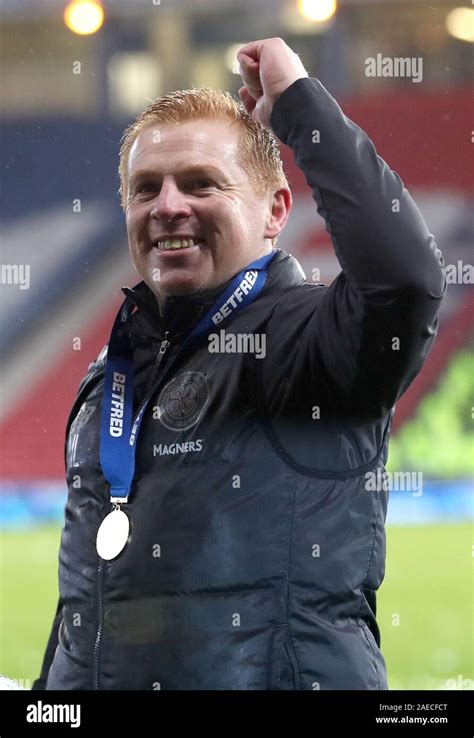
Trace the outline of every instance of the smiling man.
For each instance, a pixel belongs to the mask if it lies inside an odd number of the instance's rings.
[[[136,268],[160,301],[167,296],[196,292],[221,285],[256,258],[272,251],[271,241],[283,228],[291,207],[291,194],[282,169],[278,150],[270,135],[250,118],[244,118],[229,94],[200,90],[183,94],[173,94],[152,104],[125,136],[121,156],[122,191],[131,255]],[[209,117],[216,114],[219,107],[225,117],[215,120]],[[252,153],[253,144],[259,149]],[[178,122],[170,122],[178,116]]]
[[[442,258],[417,208],[400,179],[377,154],[367,135],[346,117],[321,82],[308,76],[297,55],[279,38],[252,42],[238,52],[243,83],[238,104],[228,93],[206,89],[173,92],[153,102],[124,133],[120,162],[121,192],[132,259],[143,281],[125,294],[106,349],[89,368],[71,412],[67,433],[67,477],[69,488],[59,561],[60,600],[37,689],[250,690],[383,690],[389,687],[376,617],[376,593],[384,577],[387,492],[383,484],[373,486],[373,476],[383,471],[395,403],[419,372],[434,341],[445,282]],[[308,284],[296,259],[274,246],[291,210],[291,196],[274,134],[290,147],[330,233],[343,271],[329,287]]]

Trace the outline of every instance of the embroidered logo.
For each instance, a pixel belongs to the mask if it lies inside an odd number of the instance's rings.
[[[158,408],[157,416],[163,425],[170,430],[179,431],[187,430],[196,424],[202,415],[208,400],[209,394],[206,376],[199,372],[185,372],[170,381],[162,390],[157,404]]]

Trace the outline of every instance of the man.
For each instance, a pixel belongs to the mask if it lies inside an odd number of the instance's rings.
[[[69,492],[60,552],[60,600],[37,689],[106,689],[385,690],[388,684],[376,618],[376,594],[384,575],[387,492],[366,482],[386,462],[389,431],[395,403],[420,370],[436,335],[438,310],[444,290],[443,260],[416,206],[397,175],[378,156],[369,138],[347,117],[317,79],[309,78],[297,55],[278,37],[248,44],[238,54],[243,84],[239,92],[245,110],[224,93],[208,90],[177,91],[155,101],[125,133],[121,153],[121,189],[132,259],[143,280],[135,289],[125,288],[126,300],[115,321],[107,352],[102,352],[83,381],[69,421],[67,472]],[[291,211],[291,196],[271,130],[291,148],[330,231],[342,271],[330,287],[307,284],[297,260],[273,246]]]

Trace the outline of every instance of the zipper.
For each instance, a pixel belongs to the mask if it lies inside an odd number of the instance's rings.
[[[98,624],[93,653],[93,690],[99,690],[99,655],[103,626],[103,604],[102,591],[103,569],[103,562],[101,559],[100,561],[97,574],[97,600],[98,620]]]
[[[136,419],[142,410],[144,406],[148,403],[155,391],[155,386],[159,368],[163,360],[165,354],[168,350],[171,344],[171,343],[168,339],[169,331],[166,331],[157,354],[155,361],[154,369],[149,386],[148,390],[145,394],[144,398],[138,409],[132,422],[132,428]]]
[[[102,639],[103,625],[103,582],[104,562],[100,559],[97,574],[97,628],[93,654],[93,690],[99,690],[99,674],[100,670],[99,666],[100,648]],[[143,408],[150,400],[155,391],[156,380],[158,375],[159,369],[165,355],[171,344],[168,338],[169,331],[167,331],[161,343],[156,357],[153,374],[149,388],[133,420],[132,425]]]

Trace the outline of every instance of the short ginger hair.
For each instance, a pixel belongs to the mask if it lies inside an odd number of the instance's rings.
[[[284,171],[278,144],[273,134],[248,114],[241,102],[237,102],[229,92],[207,88],[197,88],[171,92],[156,99],[125,129],[121,141],[119,170],[120,182],[120,195],[122,207],[125,211],[128,200],[128,162],[130,150],[139,133],[144,129],[154,124],[179,123],[199,119],[227,120],[238,125],[240,129],[238,148],[239,164],[247,174],[257,195],[261,197],[271,194],[280,188],[289,186]]]

